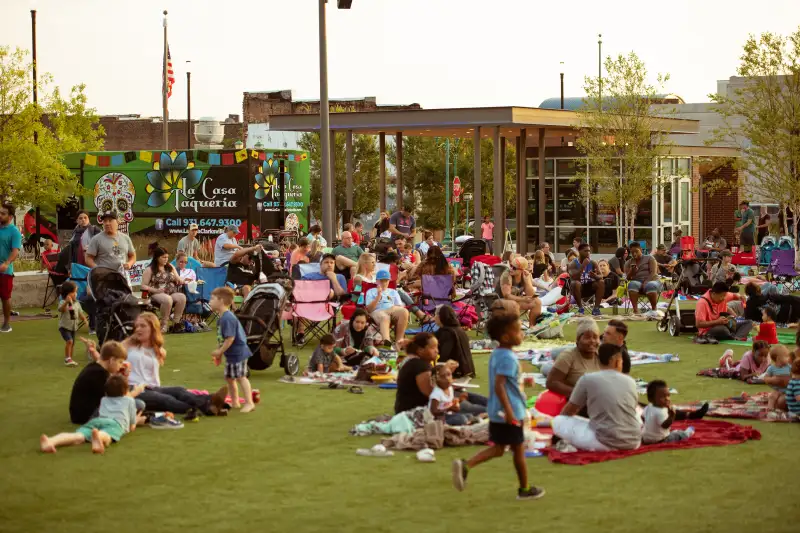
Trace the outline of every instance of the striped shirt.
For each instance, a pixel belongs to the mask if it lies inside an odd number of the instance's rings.
[[[789,382],[787,386],[785,396],[788,409],[792,414],[800,415],[800,403],[797,399],[800,394],[800,378],[793,377]]]

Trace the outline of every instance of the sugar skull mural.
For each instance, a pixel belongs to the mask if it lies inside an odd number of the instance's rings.
[[[100,216],[105,211],[115,209],[119,216],[119,230],[127,234],[128,224],[134,220],[133,208],[136,193],[134,185],[130,179],[122,173],[110,172],[100,177],[95,185],[94,198],[95,205],[98,210],[98,223],[102,223]]]

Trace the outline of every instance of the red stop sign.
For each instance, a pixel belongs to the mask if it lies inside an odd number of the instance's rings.
[[[460,178],[456,175],[453,180],[453,190],[455,195],[458,196],[460,192],[461,186]]]

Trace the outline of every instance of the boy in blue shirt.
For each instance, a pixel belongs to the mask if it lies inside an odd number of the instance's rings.
[[[219,315],[217,331],[218,348],[211,353],[215,365],[219,365],[224,354],[226,361],[224,374],[234,409],[240,407],[237,383],[241,387],[245,402],[241,407],[241,413],[249,413],[255,409],[251,385],[247,377],[247,361],[252,354],[247,344],[245,331],[236,317],[230,309],[236,293],[228,287],[220,287],[212,291],[209,305],[213,311]]]
[[[14,277],[13,268],[13,263],[17,258],[22,247],[21,233],[15,224],[15,206],[10,203],[0,204],[0,298],[3,310],[3,321],[0,327],[0,333],[8,333],[12,331],[10,324],[11,308],[11,297]]]
[[[519,307],[515,302],[507,300],[499,300],[492,305],[490,318],[487,323],[487,331],[491,339],[497,341],[500,345],[492,352],[489,364],[489,398],[487,408],[490,422],[489,427],[489,439],[491,445],[468,460],[454,460],[453,465],[453,482],[456,489],[460,491],[464,490],[467,476],[470,470],[483,462],[503,456],[506,446],[510,447],[514,456],[514,464],[519,481],[518,500],[532,500],[540,498],[545,494],[545,490],[528,484],[523,428],[527,415],[525,396],[520,387],[521,376],[519,363],[512,349],[520,344],[524,338],[519,317]]]

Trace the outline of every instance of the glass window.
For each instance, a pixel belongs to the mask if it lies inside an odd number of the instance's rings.
[[[538,191],[538,179],[534,180],[527,180],[528,186],[528,225],[534,226],[538,226],[538,200],[539,196]],[[554,180],[549,178],[546,182],[546,194],[545,225],[554,225]]]
[[[559,227],[558,232],[557,252],[564,253],[572,247],[574,238],[579,237],[585,241],[586,235],[585,236],[586,228],[565,227]]]
[[[662,191],[663,207],[663,224],[671,224],[673,221],[672,211],[673,207],[672,194],[672,182],[666,184]]]
[[[604,203],[613,201],[613,191],[609,191],[608,197],[601,194],[594,194],[595,198],[599,196],[604,199],[591,202],[590,226],[616,226],[617,222],[617,212],[619,208],[611,203]],[[602,191],[603,184],[596,183],[594,185],[596,193]]]
[[[649,197],[640,203],[634,221],[634,226],[639,227],[648,227],[652,226],[653,217],[652,208],[652,201]]]
[[[660,175],[663,176],[672,176],[674,173],[673,168],[674,158],[664,158],[660,160],[660,166],[661,170]]]
[[[538,227],[528,226],[528,250],[532,252],[538,249],[539,243],[539,236]],[[546,242],[550,243],[551,248],[551,252],[555,252],[554,240],[555,234],[554,228],[546,228],[545,238]]]
[[[577,172],[577,167],[575,159],[557,159],[556,162],[556,176],[560,178],[561,177],[569,177],[574,176]]]
[[[580,184],[574,182],[558,180],[558,222],[559,226],[585,226],[587,222],[586,209],[585,200],[581,197]]]
[[[652,230],[649,228],[634,228],[634,240],[639,242],[643,242],[648,254],[652,253],[653,249],[652,244]]]
[[[592,248],[593,253],[606,254],[614,254],[618,246],[617,228],[604,228],[602,229],[590,228],[589,233],[589,242]]]
[[[680,184],[680,220],[681,222],[690,220],[690,187],[688,182],[682,181]]]
[[[675,161],[677,161],[677,174],[688,178],[691,174],[691,158],[680,158]]]
[[[662,232],[662,238],[661,242],[665,243],[668,247],[673,241],[673,230],[671,226],[664,226]]]
[[[539,173],[538,166],[538,158],[526,159],[526,170],[528,178],[534,178],[538,177]],[[552,159],[545,159],[545,177],[554,177],[554,171],[555,161]]]

